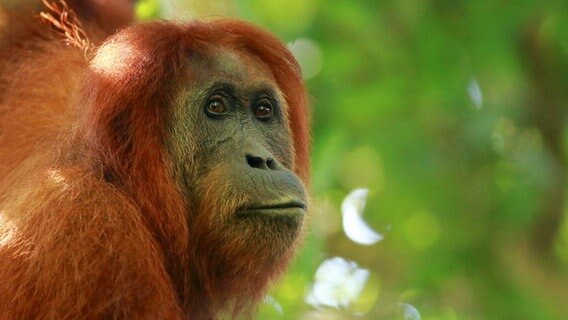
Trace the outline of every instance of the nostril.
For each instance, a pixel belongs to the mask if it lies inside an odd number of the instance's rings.
[[[260,157],[258,157],[250,155],[246,155],[246,159],[249,166],[253,168],[262,169],[266,169],[266,164],[264,160]]]

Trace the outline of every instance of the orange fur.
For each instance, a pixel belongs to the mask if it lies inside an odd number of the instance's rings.
[[[165,114],[177,90],[176,79],[181,79],[189,51],[205,51],[213,45],[230,48],[259,58],[268,65],[286,100],[296,156],[294,170],[307,184],[309,175],[309,123],[306,96],[298,65],[291,54],[278,39],[252,25],[232,20],[180,24],[158,22],[133,26],[113,36],[95,49],[93,61],[86,61],[80,49],[68,46],[53,37],[29,37],[11,47],[0,47],[0,55],[8,53],[18,58],[0,61],[0,302],[0,319],[184,319],[212,319],[225,309],[238,314],[262,298],[269,282],[283,270],[292,251],[265,253],[253,247],[247,255],[238,255],[240,271],[227,274],[213,282],[211,269],[223,262],[213,257],[204,259],[199,244],[192,241],[199,232],[207,236],[206,223],[199,218],[189,220],[188,212],[194,208],[184,200],[172,177],[170,162],[163,146]],[[95,0],[71,7],[85,11],[79,17],[89,16],[88,6],[104,4],[105,0]],[[205,280],[196,286],[196,275]],[[97,31],[88,26],[87,35]],[[221,182],[211,177],[212,186]],[[211,243],[224,239],[210,238]]]

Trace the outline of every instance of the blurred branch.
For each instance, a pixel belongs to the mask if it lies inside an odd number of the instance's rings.
[[[536,254],[548,261],[554,259],[553,250],[555,241],[561,225],[564,210],[565,160],[563,142],[563,135],[565,128],[566,104],[568,100],[568,71],[566,67],[566,58],[554,33],[545,33],[543,26],[546,20],[542,20],[537,23],[528,25],[523,32],[520,43],[520,49],[526,71],[530,78],[531,84],[534,89],[533,96],[529,108],[530,122],[539,129],[542,135],[544,147],[550,158],[549,175],[551,179],[547,187],[543,192],[541,207],[533,223],[531,234],[531,241]]]

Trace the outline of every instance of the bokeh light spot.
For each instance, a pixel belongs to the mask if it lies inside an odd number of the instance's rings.
[[[315,280],[309,293],[305,298],[305,302],[317,308],[330,307],[338,309],[344,309],[350,306],[351,304],[359,299],[369,278],[370,273],[367,269],[359,268],[355,262],[346,260],[339,257],[334,257],[323,262],[315,273]]]
[[[374,230],[363,220],[362,216],[365,206],[368,193],[368,189],[356,189],[347,195],[342,203],[343,229],[347,237],[358,244],[365,245],[372,245],[383,239],[383,236]]]
[[[284,319],[284,310],[280,303],[272,296],[266,296],[264,301],[259,307],[257,317],[260,319]]]
[[[481,109],[481,108],[483,104],[483,94],[481,90],[481,88],[477,80],[478,79],[472,78],[468,84],[467,89],[467,91],[471,100],[474,104],[476,108],[477,109]]]
[[[420,320],[421,316],[417,309],[413,306],[407,303],[400,303],[399,305],[401,309],[402,315],[404,320]]]
[[[301,67],[303,76],[305,80],[311,79],[312,78],[319,74],[323,66],[323,55],[321,50],[318,44],[312,40],[307,38],[299,38],[294,41],[289,43],[288,47],[298,61]]]
[[[420,211],[410,216],[405,223],[405,231],[407,240],[415,249],[422,250],[428,248],[434,244],[439,239],[440,233],[440,226],[437,218],[431,213],[427,211]]]
[[[159,2],[155,0],[139,0],[136,4],[136,16],[141,20],[146,20],[158,17],[160,13],[160,9]]]

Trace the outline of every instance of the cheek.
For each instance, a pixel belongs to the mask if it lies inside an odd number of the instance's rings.
[[[290,133],[288,130],[279,130],[275,129],[267,133],[266,136],[267,141],[269,141],[270,149],[278,161],[287,168],[291,170],[294,168],[294,149]]]
[[[199,153],[199,143],[194,135],[189,134],[192,130],[192,124],[186,115],[172,114],[169,122],[166,126],[167,130],[167,135],[164,142],[169,159],[171,175],[184,196],[186,203],[193,203],[195,194],[194,189],[198,177],[197,170],[200,159],[196,158]]]
[[[234,183],[238,178],[234,176],[234,171],[228,163],[222,163],[210,169],[202,176],[197,179],[195,191],[197,198],[195,202],[195,212],[199,212],[201,216],[196,218],[208,224],[217,225],[234,218],[236,210],[240,207],[251,201],[251,196],[239,190],[238,184]]]

